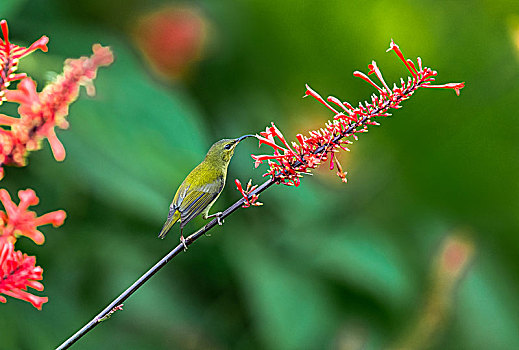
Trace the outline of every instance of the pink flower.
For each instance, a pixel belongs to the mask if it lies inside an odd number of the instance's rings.
[[[19,60],[37,49],[47,51],[48,38],[43,36],[27,48],[18,46],[9,42],[7,22],[3,19],[0,24],[4,40],[0,40],[0,103],[7,100],[19,104],[18,112],[21,117],[17,118],[4,115],[0,115],[0,125],[8,126],[8,129],[0,128],[0,180],[3,175],[3,165],[11,165],[22,166],[26,165],[27,152],[41,149],[41,142],[45,137],[50,144],[55,160],[62,161],[66,157],[65,148],[56,136],[55,127],[64,129],[68,128],[68,123],[65,118],[68,114],[68,106],[77,99],[80,85],[85,85],[88,94],[93,95],[95,91],[92,81],[96,76],[98,67],[110,65],[113,61],[113,55],[109,48],[96,44],[92,48],[93,54],[89,57],[82,57],[78,59],[68,59],[65,64],[63,73],[53,82],[47,85],[41,92],[37,91],[35,82],[24,74],[14,74]],[[8,90],[9,83],[15,80],[21,80],[15,90]]]
[[[38,217],[33,211],[28,211],[29,207],[38,204],[39,200],[34,191],[30,189],[19,191],[18,196],[20,200],[18,206],[13,202],[8,192],[4,189],[0,189],[0,199],[6,211],[0,211],[0,302],[7,302],[3,294],[27,301],[40,310],[42,305],[49,298],[35,296],[26,291],[28,287],[42,291],[44,286],[38,281],[42,279],[43,268],[35,266],[35,258],[14,250],[14,244],[19,236],[25,236],[30,238],[36,243],[41,245],[44,241],[44,236],[37,228],[42,225],[49,224],[56,226],[62,225],[66,217],[66,213],[62,210],[54,211]]]
[[[35,257],[24,254],[19,251],[14,251],[14,247],[13,243],[6,241],[0,235],[0,302],[4,303],[8,300],[2,295],[9,296],[30,302],[35,307],[41,310],[43,304],[48,301],[48,297],[39,297],[27,292],[28,287],[41,291],[44,289],[43,285],[37,281],[42,280],[43,269],[35,264],[36,262]]]
[[[12,81],[15,81],[24,78],[26,74],[15,74],[18,64],[18,60],[39,49],[46,52],[47,50],[48,37],[43,36],[27,48],[15,45],[9,42],[8,34],[9,34],[7,23],[5,20],[0,20],[0,27],[5,40],[0,39],[0,104],[7,99],[5,97],[5,92]]]
[[[69,125],[65,118],[68,114],[68,106],[77,99],[80,85],[86,86],[87,93],[91,94],[95,92],[92,82],[96,76],[98,67],[113,63],[113,56],[109,48],[97,44],[92,47],[93,53],[90,57],[82,57],[78,59],[70,59],[65,62],[64,72],[53,82],[45,87],[41,92],[37,91],[35,82],[24,74],[15,74],[19,59],[38,49],[47,51],[48,38],[43,36],[27,48],[10,43],[7,22],[2,20],[0,26],[4,39],[0,39],[0,105],[4,100],[18,103],[19,118],[0,114],[0,125],[5,126],[0,128],[0,180],[4,173],[4,165],[25,166],[28,151],[40,149],[42,139],[47,138],[56,159],[62,161],[65,157],[65,149],[55,134],[55,127],[66,129]],[[43,268],[36,266],[36,258],[14,250],[14,245],[18,237],[25,236],[31,239],[37,244],[44,244],[45,237],[37,228],[45,224],[62,225],[66,217],[66,213],[62,209],[39,216],[28,208],[37,204],[39,200],[34,191],[29,189],[18,192],[19,201],[18,205],[13,202],[8,192],[4,189],[0,189],[0,201],[6,211],[0,211],[0,302],[7,302],[5,296],[9,296],[30,302],[34,307],[41,309],[43,303],[47,302],[49,298],[36,296],[26,291],[29,287],[40,291],[44,289],[41,283]],[[21,80],[15,90],[7,90],[13,80]]]
[[[61,210],[54,211],[37,217],[35,212],[28,210],[28,207],[38,204],[39,200],[34,191],[30,189],[19,191],[18,194],[20,201],[18,205],[13,202],[8,192],[4,189],[0,189],[0,200],[5,208],[5,212],[0,211],[0,238],[14,243],[19,236],[25,236],[32,239],[37,244],[43,244],[45,239],[43,234],[37,228],[42,225],[51,224],[56,227],[62,225],[66,217],[65,211]]]
[[[80,85],[85,85],[89,94],[96,93],[91,82],[96,77],[97,67],[109,65],[113,61],[113,57],[109,49],[96,44],[93,48],[93,55],[89,57],[82,57],[78,59],[70,59],[66,61],[63,74],[57,77],[55,81],[45,87],[39,94],[36,90],[36,83],[30,78],[24,78],[16,90],[6,92],[6,99],[20,104],[18,111],[21,117],[16,125],[15,134],[22,143],[26,145],[28,150],[35,150],[40,148],[39,141],[47,137],[56,160],[61,161],[65,159],[65,149],[57,137],[55,131],[56,126],[64,129],[68,128],[68,123],[65,118],[68,114],[68,106],[77,99]]]

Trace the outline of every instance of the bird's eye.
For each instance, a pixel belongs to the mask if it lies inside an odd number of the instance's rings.
[[[231,144],[227,144],[223,147],[228,150],[231,148]]]

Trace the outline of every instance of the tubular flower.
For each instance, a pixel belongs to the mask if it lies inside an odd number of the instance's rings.
[[[243,188],[241,182],[237,179],[235,179],[235,183],[238,189],[244,198],[244,203],[241,208],[247,208],[251,206],[260,206],[264,204],[262,203],[257,201],[259,197],[259,195],[255,194],[251,194],[257,187],[257,185],[252,185],[252,180],[249,180],[249,181],[245,190]]]
[[[13,202],[8,192],[4,189],[0,189],[0,199],[6,211],[0,211],[0,240],[8,241],[14,244],[16,240],[19,236],[25,236],[31,239],[37,244],[43,244],[45,239],[43,234],[37,228],[42,225],[51,224],[56,227],[62,225],[66,217],[65,211],[61,210],[54,211],[37,217],[35,212],[28,210],[28,207],[38,204],[39,200],[34,191],[30,189],[19,191],[18,194],[20,201],[18,205]]]
[[[29,47],[25,48],[14,45],[9,42],[7,25],[4,19],[0,24],[4,38],[0,43],[0,100],[19,103],[18,111],[20,118],[0,114],[0,124],[6,127],[0,129],[0,179],[3,175],[3,165],[26,166],[26,158],[28,151],[40,150],[42,139],[47,138],[56,160],[61,161],[65,158],[65,149],[55,134],[55,126],[64,129],[68,128],[68,123],[65,118],[68,114],[68,106],[77,99],[80,85],[85,85],[88,94],[93,95],[95,91],[92,82],[96,76],[98,67],[110,65],[113,61],[113,55],[109,48],[97,44],[93,45],[93,54],[89,57],[84,57],[66,60],[63,73],[41,91],[37,92],[35,82],[24,74],[14,74],[19,59],[38,49],[46,51],[48,39],[45,35]],[[15,90],[8,90],[9,83],[14,80],[21,80]]]
[[[0,200],[6,211],[0,211],[0,302],[6,302],[6,298],[2,294],[30,302],[34,307],[41,309],[43,303],[47,302],[49,298],[36,296],[26,291],[28,287],[41,291],[45,287],[38,281],[42,280],[43,269],[36,265],[36,258],[14,250],[14,244],[19,236],[25,236],[30,238],[36,243],[41,245],[44,241],[44,235],[36,229],[41,225],[52,224],[57,227],[63,224],[66,214],[63,210],[54,211],[38,217],[33,211],[28,211],[29,207],[38,204],[39,200],[34,191],[30,189],[19,191],[18,196],[20,200],[18,206],[13,202],[8,192],[4,189],[0,189]]]
[[[6,20],[0,20],[0,26],[4,39],[0,39],[0,105],[6,100],[5,96],[5,92],[12,81],[19,80],[26,77],[25,73],[15,74],[18,67],[19,59],[39,49],[46,52],[47,50],[48,37],[43,36],[27,48],[18,46],[10,43],[8,36],[8,28]]]
[[[391,90],[386,83],[375,61],[368,65],[369,70],[367,75],[356,70],[353,75],[362,79],[370,84],[377,90],[377,94],[373,94],[370,102],[361,103],[356,107],[333,96],[329,96],[326,100],[306,84],[305,96],[312,96],[330,110],[334,115],[333,120],[326,123],[323,128],[309,132],[307,136],[300,134],[296,135],[297,142],[288,142],[280,131],[273,123],[257,136],[260,147],[263,143],[273,148],[273,154],[257,155],[252,155],[256,167],[265,161],[269,164],[269,169],[263,176],[271,176],[276,182],[291,186],[299,186],[302,175],[309,172],[323,162],[330,160],[330,170],[337,166],[337,175],[346,183],[346,175],[337,159],[335,153],[342,149],[348,151],[347,145],[358,139],[358,134],[367,132],[370,125],[379,125],[374,119],[378,117],[385,117],[390,116],[389,110],[401,108],[401,102],[411,97],[419,87],[453,89],[459,96],[460,89],[464,88],[464,83],[451,83],[440,85],[430,85],[435,81],[436,71],[422,65],[421,59],[417,57],[417,65],[412,61],[405,58],[397,44],[391,41],[389,51],[394,51],[411,74],[405,82],[402,78],[399,85],[394,84]],[[374,74],[381,83],[375,83],[369,76]]]
[[[43,304],[47,302],[48,298],[33,295],[27,291],[28,287],[41,291],[44,289],[43,285],[37,281],[42,280],[43,269],[35,265],[36,261],[35,257],[23,253],[19,251],[15,251],[13,243],[3,240],[0,235],[0,302],[4,303],[8,300],[2,295],[9,296],[30,302],[35,307],[41,310]]]

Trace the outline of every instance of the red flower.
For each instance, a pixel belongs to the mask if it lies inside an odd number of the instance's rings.
[[[264,204],[256,200],[259,198],[259,195],[254,194],[249,197],[250,193],[256,189],[257,185],[252,186],[252,180],[249,180],[245,191],[243,188],[240,181],[237,179],[235,179],[235,183],[237,187],[237,188],[241,193],[244,198],[244,203],[241,208],[246,208],[252,206],[260,206]]]
[[[44,243],[44,235],[36,229],[41,225],[52,224],[57,227],[63,224],[66,214],[63,210],[54,211],[38,217],[33,211],[28,210],[29,206],[37,205],[39,200],[34,191],[30,189],[17,192],[20,199],[18,206],[13,202],[8,192],[4,189],[0,189],[0,199],[6,211],[0,211],[0,302],[7,302],[1,294],[10,296],[27,301],[40,310],[42,305],[49,298],[35,296],[26,291],[29,286],[39,291],[43,290],[43,285],[37,281],[42,280],[43,269],[35,265],[35,257],[28,256],[19,251],[14,251],[14,244],[19,236],[26,236],[32,239],[35,243],[40,244]]]
[[[193,64],[201,59],[206,45],[208,32],[208,22],[201,12],[196,7],[181,5],[169,5],[140,17],[135,27],[135,38],[139,47],[154,68],[164,75],[174,78],[180,78],[185,75]]]
[[[260,145],[265,144],[273,148],[273,154],[261,155],[252,155],[256,167],[266,160],[269,165],[269,170],[263,176],[271,176],[277,183],[299,186],[301,174],[306,173],[315,168],[323,161],[330,160],[330,170],[336,163],[338,170],[337,175],[346,183],[346,174],[339,163],[335,154],[341,149],[349,151],[346,145],[353,143],[348,138],[358,140],[357,134],[367,132],[369,125],[380,125],[373,119],[392,115],[388,111],[392,108],[396,109],[401,108],[401,102],[411,97],[414,92],[420,87],[433,88],[447,88],[454,89],[457,94],[464,87],[464,83],[451,83],[440,85],[431,85],[438,73],[427,67],[422,67],[422,60],[417,57],[418,69],[412,60],[406,59],[397,45],[391,40],[389,51],[393,50],[404,64],[411,74],[407,81],[401,80],[400,86],[393,85],[393,90],[385,82],[375,61],[368,65],[369,70],[367,75],[356,70],[353,75],[362,79],[377,89],[379,95],[372,94],[370,102],[359,103],[358,107],[354,107],[347,102],[341,102],[338,98],[331,96],[325,99],[307,85],[305,95],[313,97],[334,113],[333,120],[326,123],[323,128],[309,132],[308,137],[300,134],[296,136],[298,142],[292,142],[290,145],[273,123],[271,127],[267,127],[266,131],[257,136]],[[375,74],[380,81],[381,86],[372,81],[368,76]],[[331,103],[340,108],[338,111]]]
[[[8,36],[8,28],[6,20],[0,20],[0,27],[5,40],[0,39],[0,104],[7,99],[5,97],[5,92],[12,81],[15,81],[24,78],[27,74],[14,74],[18,66],[18,60],[40,48],[45,53],[47,50],[48,37],[43,36],[27,48],[18,46],[10,43]]]
[[[37,228],[42,225],[51,224],[56,227],[62,225],[66,217],[65,211],[61,210],[54,211],[37,217],[35,212],[28,210],[28,207],[38,204],[39,200],[34,191],[30,189],[19,191],[18,194],[20,201],[18,205],[13,202],[8,192],[4,189],[0,189],[0,200],[5,208],[5,212],[0,211],[0,238],[10,242],[14,243],[19,236],[25,236],[32,239],[37,244],[43,244],[45,239],[43,234]]]
[[[94,44],[92,56],[70,59],[65,62],[64,72],[40,92],[36,91],[36,83],[24,74],[15,74],[19,59],[38,49],[46,51],[48,39],[45,35],[27,48],[9,43],[7,22],[2,20],[0,26],[4,39],[0,39],[0,105],[4,100],[18,103],[19,118],[0,114],[0,124],[8,127],[0,127],[0,180],[3,176],[5,165],[25,166],[27,152],[39,149],[42,140],[47,137],[56,160],[65,159],[65,150],[55,133],[55,127],[66,129],[69,123],[64,119],[68,113],[68,106],[77,98],[80,85],[86,86],[87,93],[91,95],[95,92],[92,82],[96,75],[98,67],[112,64],[113,56],[109,48]],[[35,212],[28,210],[29,207],[38,204],[39,200],[34,191],[29,189],[18,192],[19,204],[15,204],[6,190],[0,188],[0,200],[6,211],[0,211],[0,302],[6,302],[4,295],[15,297],[29,302],[39,310],[49,298],[36,296],[26,291],[30,287],[40,291],[44,289],[41,283],[43,268],[36,266],[35,258],[14,250],[14,244],[19,236],[25,236],[32,239],[37,244],[43,244],[45,237],[37,228],[42,225],[49,224],[56,226],[62,225],[67,215],[63,210],[54,211],[38,217]],[[21,80],[15,90],[7,90],[13,80]]]
[[[28,48],[22,47],[9,43],[8,30],[6,20],[1,20],[0,25],[4,39],[0,41],[0,102],[7,101],[19,103],[18,111],[21,118],[12,117],[0,114],[0,124],[10,128],[0,128],[0,180],[3,176],[3,165],[25,166],[28,151],[41,149],[41,142],[44,138],[48,140],[56,160],[60,161],[65,158],[65,149],[55,134],[55,127],[65,129],[69,126],[65,118],[68,114],[68,106],[76,100],[81,85],[86,86],[87,91],[91,96],[95,91],[92,82],[95,77],[99,67],[108,65],[113,62],[113,56],[109,48],[101,46],[97,44],[93,46],[93,55],[89,57],[82,57],[78,59],[70,59],[65,62],[64,72],[38,93],[36,89],[36,83],[24,74],[14,74],[19,60],[37,49],[47,51],[48,38],[43,36]],[[21,79],[16,90],[7,90],[11,81]]]
[[[8,300],[2,294],[30,302],[35,308],[42,309],[42,304],[48,301],[48,297],[38,297],[26,291],[28,287],[41,291],[44,289],[43,285],[37,281],[42,280],[43,269],[35,264],[35,257],[24,254],[19,251],[14,251],[14,246],[12,243],[2,239],[0,235],[0,302],[4,303]]]
[[[36,83],[30,78],[24,78],[18,86],[17,90],[6,91],[6,99],[20,104],[18,111],[21,117],[10,119],[6,124],[11,125],[11,129],[18,142],[24,147],[20,147],[20,151],[40,149],[40,139],[47,138],[56,160],[61,161],[65,158],[65,149],[57,137],[54,130],[56,126],[63,129],[68,128],[68,123],[65,118],[68,114],[68,106],[77,99],[80,85],[86,85],[88,94],[92,95],[96,92],[91,81],[96,77],[97,67],[109,65],[113,61],[113,57],[109,48],[95,44],[93,48],[93,55],[89,57],[82,57],[78,59],[70,59],[66,61],[63,74],[57,77],[53,83],[47,85],[39,94],[36,89]],[[22,154],[22,164],[13,158],[12,163],[19,165],[24,165],[24,155]]]

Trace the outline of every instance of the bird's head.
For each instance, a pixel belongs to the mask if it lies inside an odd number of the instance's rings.
[[[234,153],[235,148],[239,142],[246,138],[250,137],[254,137],[254,135],[245,135],[235,139],[223,139],[213,144],[209,150],[206,156],[206,160],[209,160],[214,162],[218,162],[225,166],[229,163]]]

